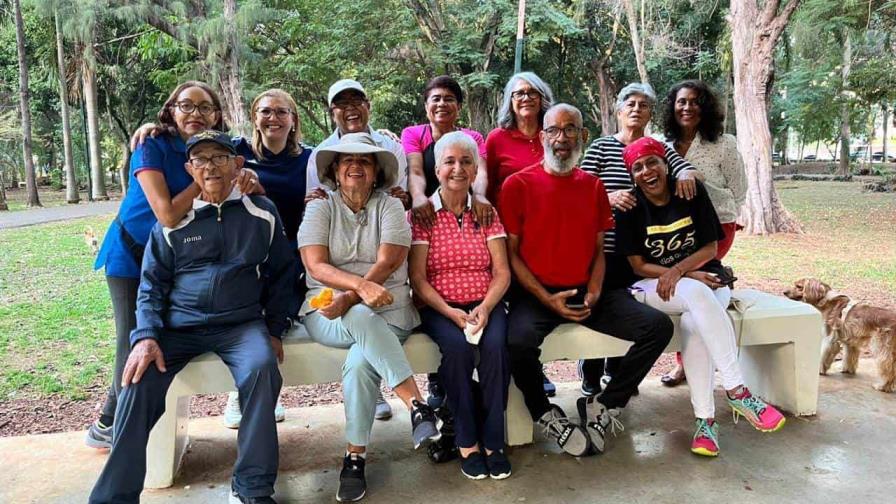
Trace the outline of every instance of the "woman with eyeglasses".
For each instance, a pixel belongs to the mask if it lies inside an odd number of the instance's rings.
[[[533,72],[521,72],[512,76],[505,85],[503,98],[498,117],[498,126],[489,133],[486,140],[488,186],[487,195],[489,200],[497,204],[501,188],[506,178],[516,172],[540,162],[544,155],[542,143],[539,138],[539,132],[542,128],[544,114],[555,103],[551,87]]]
[[[306,180],[307,165],[313,148],[302,143],[301,125],[296,103],[290,94],[282,89],[272,88],[259,94],[252,102],[250,112],[253,128],[252,138],[235,137],[234,144],[238,153],[246,159],[244,170],[258,179],[257,191],[262,191],[275,205],[280,215],[287,238],[296,255],[297,270],[300,276],[305,273],[297,251],[297,234],[305,206]],[[224,426],[235,429],[239,427],[241,416],[237,392],[230,392],[224,412]],[[155,137],[164,130],[163,125],[147,124],[138,129],[132,142],[142,144],[147,137]],[[275,412],[276,421],[281,422],[285,419],[285,410],[279,400]],[[297,285],[301,289],[304,284],[298,280]]]
[[[112,432],[123,367],[130,350],[129,334],[135,327],[136,298],[143,252],[151,230],[157,221],[168,227],[174,227],[187,214],[200,190],[184,167],[187,161],[185,141],[190,137],[207,129],[226,130],[221,113],[221,101],[211,87],[200,81],[187,81],[175,88],[158,113],[158,122],[162,132],[155,137],[147,139],[135,149],[130,161],[129,185],[118,212],[108,229],[94,265],[95,269],[104,268],[112,303],[116,334],[116,354],[112,382],[100,416],[88,429],[86,440],[88,446],[100,449],[110,449],[112,442]],[[250,192],[259,185],[256,175],[245,170],[238,178],[238,186],[245,192]]]

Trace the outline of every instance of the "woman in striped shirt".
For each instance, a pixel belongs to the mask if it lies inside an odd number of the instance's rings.
[[[597,138],[587,149],[581,165],[582,169],[599,177],[608,193],[610,204],[615,213],[628,211],[637,204],[633,194],[634,185],[623,160],[622,151],[629,144],[645,136],[645,130],[652,117],[652,111],[656,101],[655,92],[649,84],[631,83],[620,90],[615,103],[619,133]],[[626,257],[617,255],[615,248],[615,231],[609,230],[604,233],[604,249],[606,260],[606,270],[603,290],[627,287],[636,281]],[[676,195],[690,199],[696,194],[696,180],[699,176],[698,172],[671,147],[666,147],[666,156],[671,172],[676,178]],[[605,371],[602,360],[587,360],[580,363],[582,378],[582,394],[593,395],[601,391],[600,380]],[[606,375],[611,376],[617,371],[621,358],[614,358],[607,361]]]

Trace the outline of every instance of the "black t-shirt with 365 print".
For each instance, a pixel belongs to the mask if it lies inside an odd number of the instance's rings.
[[[725,236],[718,217],[703,185],[698,180],[696,196],[689,201],[674,195],[674,186],[669,187],[673,192],[671,200],[666,205],[658,206],[650,202],[639,188],[635,188],[634,193],[638,204],[632,210],[616,213],[616,244],[618,253],[626,256],[641,255],[647,262],[667,267],[671,267],[697,251],[708,243],[720,240]],[[717,274],[723,274],[722,263],[715,258],[701,266],[700,270]]]

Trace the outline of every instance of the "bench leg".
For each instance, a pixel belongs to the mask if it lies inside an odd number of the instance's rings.
[[[508,392],[508,402],[505,414],[507,444],[510,446],[516,446],[533,443],[533,422],[524,401],[522,394],[511,378],[511,383]]]
[[[815,415],[817,411],[818,398],[820,354],[820,337],[808,336],[786,344],[773,344],[741,347],[739,361],[746,383],[754,393],[775,405],[798,416]]]
[[[150,435],[147,448],[147,472],[144,484],[144,488],[166,488],[172,486],[178,467],[188,445],[188,432],[190,399],[189,395],[180,396],[174,383],[169,390],[166,399],[166,411],[155,425]]]

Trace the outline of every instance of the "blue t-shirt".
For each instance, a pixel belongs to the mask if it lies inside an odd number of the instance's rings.
[[[136,175],[143,170],[154,170],[162,173],[172,198],[194,183],[191,175],[185,170],[186,156],[186,146],[181,138],[165,134],[155,138],[149,137],[133,153],[130,161],[128,190],[120,205],[118,215],[126,230],[137,244],[143,245],[147,243],[150,232],[157,219],[150,206]],[[124,242],[117,221],[113,220],[108,229],[94,265],[95,270],[105,266],[105,275],[113,277],[139,278],[140,265],[136,263],[130,251]]]
[[[312,150],[310,146],[300,145],[303,149],[295,156],[288,154],[285,149],[278,154],[274,154],[262,146],[265,161],[257,159],[249,140],[238,137],[233,140],[238,154],[246,158],[245,166],[256,171],[268,197],[275,205],[282,220],[285,233],[293,250],[297,250],[297,233],[304,211],[304,199],[306,192],[306,176],[307,166]]]

